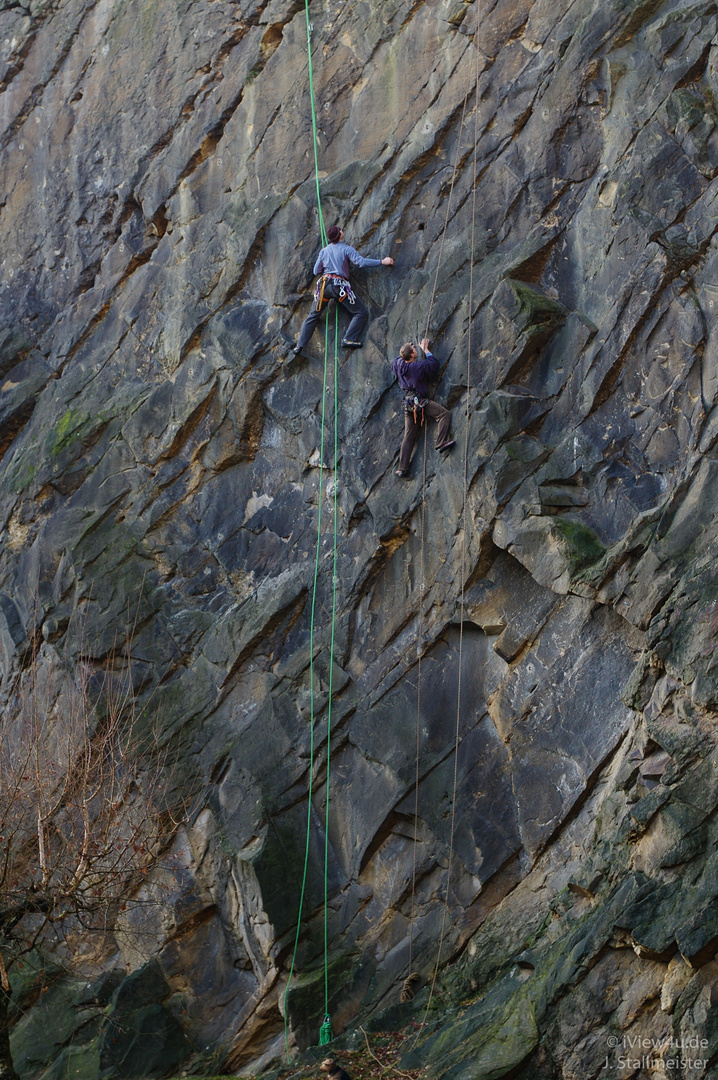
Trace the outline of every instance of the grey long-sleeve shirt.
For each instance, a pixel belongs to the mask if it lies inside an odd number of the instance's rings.
[[[328,245],[320,251],[314,266],[314,275],[327,273],[338,274],[349,280],[350,264],[360,267],[375,267],[381,265],[381,259],[364,258],[352,247],[343,242],[336,242]]]

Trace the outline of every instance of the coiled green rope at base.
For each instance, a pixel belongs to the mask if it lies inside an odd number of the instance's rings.
[[[319,1034],[319,1045],[321,1046],[326,1045],[333,1040],[334,1037],[331,1024],[331,1020],[329,1015],[325,1015]]]

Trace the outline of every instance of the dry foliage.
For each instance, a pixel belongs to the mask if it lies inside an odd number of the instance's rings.
[[[8,970],[26,953],[49,946],[74,958],[97,949],[173,836],[178,823],[164,801],[167,766],[144,716],[136,711],[129,669],[118,677],[109,663],[101,674],[87,661],[75,666],[72,676],[52,663],[51,650],[38,655],[22,678],[0,724],[0,987],[9,992]]]

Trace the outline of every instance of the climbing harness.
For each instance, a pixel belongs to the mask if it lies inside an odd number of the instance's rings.
[[[334,297],[325,297],[325,290],[327,282],[331,282],[339,287],[339,294],[337,299],[341,302],[348,299],[351,304],[356,304],[356,297],[349,281],[340,275],[328,273],[321,276],[317,282],[314,293],[315,311],[320,312],[322,304],[328,301]]]
[[[293,953],[284,998],[285,1053],[289,1062],[288,996],[296,965],[307,880],[311,837],[315,754],[315,729],[316,717],[314,679],[314,648],[316,627],[317,601],[321,553],[323,491],[322,486],[326,423],[326,403],[328,391],[329,341],[330,320],[328,306],[326,312],[319,462],[320,462],[316,542],[310,618],[310,750],[304,861]],[[319,1033],[319,1045],[325,1045],[333,1039],[329,1010],[328,907],[330,785],[332,703],[337,593],[338,491],[337,476],[338,454],[338,309],[335,306],[333,394],[334,399],[333,514],[332,598],[327,713],[326,787],[324,833],[323,956],[324,1011]],[[309,86],[311,108],[317,205],[322,246],[328,243],[324,222],[319,181],[318,142],[311,48],[311,25],[309,17],[309,0],[305,0]],[[336,280],[337,275],[322,275],[320,300],[324,301],[324,285],[327,278]]]
[[[414,423],[423,426],[425,422],[425,409],[430,399],[414,395],[404,399],[404,410],[406,413],[413,414]]]

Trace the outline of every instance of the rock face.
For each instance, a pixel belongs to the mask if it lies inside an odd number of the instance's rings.
[[[316,1041],[322,1008],[324,848],[327,833],[331,1012],[335,1033],[396,1004],[411,963],[426,983],[441,958],[439,995],[448,1011],[406,1063],[431,1063],[432,1076],[594,1077],[642,1038],[669,1050],[691,1036],[716,1057],[718,596],[713,558],[718,533],[718,15],[716,2],[683,0],[314,0],[311,6],[321,194],[327,223],[337,220],[365,255],[395,257],[395,267],[356,272],[357,287],[372,313],[363,350],[339,353],[335,462],[333,326],[327,379],[317,330],[308,357],[287,365],[281,333],[295,334],[309,307],[310,274],[318,243],[304,6],[296,0],[0,0],[0,658],[4,699],[39,646],[47,665],[106,664],[129,632],[135,690],[181,750],[202,792],[190,830],[176,840],[183,867],[171,913],[147,928],[152,948],[135,950],[120,932],[117,956],[88,984],[69,984],[26,1012],[12,1033],[15,1059],[24,1076],[161,1075],[202,1054],[217,1065],[254,1072],[278,1056],[304,856],[312,705],[315,721],[309,872],[296,974],[285,1003],[291,1039],[301,1047]],[[423,439],[403,484],[393,473],[402,426],[401,399],[387,361],[426,325],[444,369],[436,398],[453,408],[454,455],[444,459]],[[331,663],[332,536],[337,525],[337,617]],[[315,561],[318,566],[313,666],[309,643]]]

